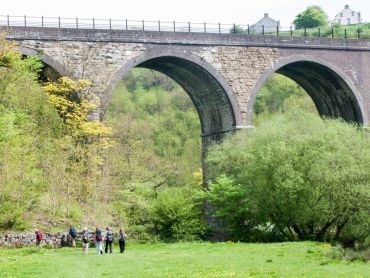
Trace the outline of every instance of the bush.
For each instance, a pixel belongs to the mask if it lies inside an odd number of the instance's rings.
[[[327,24],[328,20],[328,18],[326,14],[322,9],[321,7],[315,6],[309,6],[306,10],[297,15],[293,23],[294,23],[296,29],[307,28],[311,28],[328,25]]]
[[[340,246],[338,246],[333,249],[329,255],[331,258],[336,259],[346,260],[351,262],[355,261],[368,262],[370,261],[370,247],[366,250],[356,250],[349,248],[344,248]]]
[[[220,178],[210,185],[210,202],[215,206],[216,216],[228,222],[227,229],[231,230],[233,235],[243,240],[249,237],[243,234],[256,231],[256,227],[270,223],[286,238],[305,240],[342,240],[346,237],[355,242],[362,242],[370,233],[369,224],[370,204],[370,144],[369,135],[363,130],[354,125],[347,124],[339,120],[322,120],[319,116],[299,111],[295,111],[282,115],[278,115],[254,130],[247,133],[241,133],[210,149],[207,159],[208,166],[213,177],[223,174],[230,178],[226,185],[220,182]]]
[[[24,219],[22,217],[26,210],[25,208],[20,208],[9,202],[2,202],[4,203],[0,203],[0,229],[7,229],[24,230],[26,229],[29,223]]]
[[[154,231],[164,240],[193,240],[202,238],[206,232],[206,227],[202,219],[201,210],[200,208],[203,203],[201,198],[194,197],[194,191],[185,188],[169,188],[159,193],[158,197],[154,202],[151,214],[151,217],[154,224]]]

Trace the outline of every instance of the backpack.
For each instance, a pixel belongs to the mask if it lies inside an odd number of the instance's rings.
[[[96,241],[102,241],[102,233],[100,229],[96,231]]]
[[[106,236],[106,240],[109,241],[113,241],[113,235],[111,231],[109,230],[108,229]]]
[[[72,227],[69,232],[69,234],[70,234],[72,238],[76,238],[77,237],[77,233],[75,228],[73,227]]]
[[[43,237],[40,231],[37,231],[36,234],[36,238],[38,241],[42,241]]]
[[[89,241],[87,233],[84,233],[82,237],[82,242],[84,243],[88,243]]]
[[[120,233],[119,238],[120,241],[124,241],[126,238],[126,237],[125,233],[120,234],[122,233]]]

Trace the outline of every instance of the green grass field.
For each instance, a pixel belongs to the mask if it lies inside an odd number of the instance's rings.
[[[370,277],[370,263],[344,261],[331,259],[328,255],[331,251],[331,247],[312,242],[305,242],[301,243],[248,244],[236,243],[186,243],[164,244],[129,245],[126,254],[119,254],[116,246],[113,254],[96,255],[92,247],[88,255],[83,255],[80,248],[48,249],[25,248],[21,249],[0,249],[0,277],[93,277],[231,277]]]

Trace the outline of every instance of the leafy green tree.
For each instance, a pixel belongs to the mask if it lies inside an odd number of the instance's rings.
[[[40,199],[44,194],[47,187],[48,181],[44,174],[44,170],[41,166],[47,146],[53,145],[55,139],[62,135],[62,124],[53,106],[48,103],[46,96],[37,82],[39,73],[42,65],[37,58],[25,58],[18,52],[14,43],[7,41],[1,37],[0,42],[0,162],[0,228],[9,229],[24,229],[31,225],[33,219],[33,214],[41,205]]]
[[[151,215],[155,231],[162,239],[169,240],[190,240],[199,239],[203,237],[206,231],[206,226],[202,219],[201,208],[203,203],[201,198],[197,198],[195,193],[186,188],[169,188],[159,193],[158,197],[154,202]]]
[[[360,241],[370,235],[369,222],[361,216],[369,214],[370,190],[370,174],[367,170],[370,165],[370,140],[366,131],[338,120],[322,120],[319,116],[301,111],[295,111],[282,115],[277,115],[251,132],[232,137],[219,146],[214,146],[209,152],[207,162],[214,175],[226,174],[230,189],[223,193],[220,189],[226,182],[218,179],[210,187],[210,200],[216,208],[216,215],[227,220],[230,224],[229,228],[236,234],[249,233],[269,223],[285,238],[307,240],[341,239],[343,231],[355,230],[356,223],[362,222],[363,233],[351,236]],[[229,215],[232,210],[235,215]]]
[[[230,33],[239,34],[246,33],[246,32],[242,26],[234,24],[232,28],[230,28]]]
[[[321,7],[317,6],[309,6],[307,9],[302,12],[298,14],[293,22],[295,26],[296,29],[309,28],[313,28],[327,25],[328,19],[328,17]]]
[[[258,93],[255,101],[254,108],[253,124],[257,126],[269,119],[276,113],[283,113],[295,109],[299,109],[316,114],[317,114],[317,109],[309,95],[304,90],[300,85],[291,79],[280,74],[274,74],[268,78]]]
[[[119,84],[108,108],[105,119],[107,124],[112,127],[115,144],[106,154],[103,168],[107,169],[107,181],[110,191],[106,198],[113,204],[112,210],[117,224],[125,226],[131,237],[140,240],[146,240],[153,237],[153,221],[151,217],[152,207],[160,196],[162,191],[169,187],[178,187],[193,184],[193,173],[199,171],[201,150],[200,143],[200,125],[199,118],[190,99],[182,89],[170,79],[162,74],[144,69],[135,69]],[[168,84],[174,84],[173,88]]]

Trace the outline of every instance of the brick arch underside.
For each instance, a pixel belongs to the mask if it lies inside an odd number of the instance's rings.
[[[309,95],[315,104],[320,115],[325,117],[340,118],[348,122],[355,122],[360,124],[364,123],[363,117],[359,103],[354,93],[350,87],[339,75],[329,68],[318,63],[308,61],[292,62],[280,68],[276,72],[288,77],[297,82]]]
[[[137,67],[146,68],[160,72],[168,76],[178,83],[188,94],[195,106],[199,115],[202,129],[202,135],[205,136],[221,137],[223,133],[233,130],[236,125],[235,112],[228,96],[222,85],[214,78],[212,74],[197,64],[188,60],[182,58],[171,56],[164,56],[160,57],[154,58],[145,61],[137,65]]]

